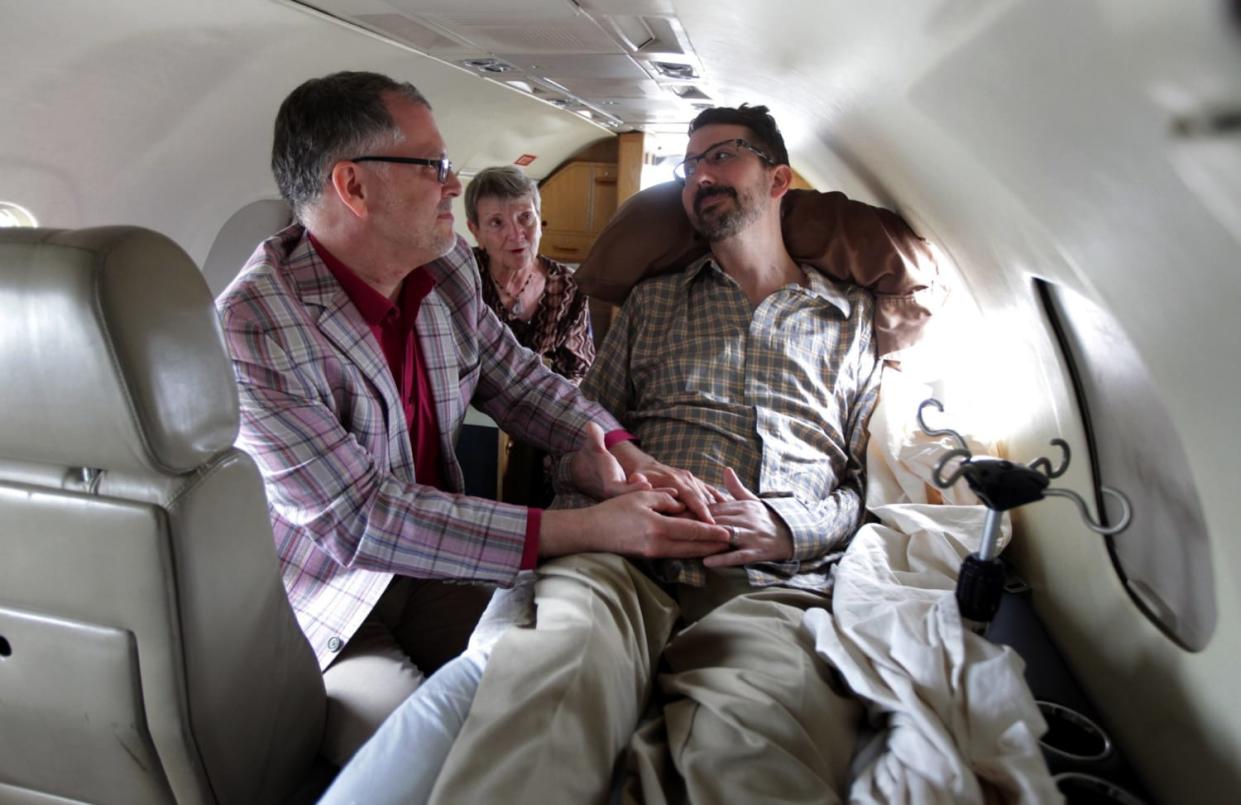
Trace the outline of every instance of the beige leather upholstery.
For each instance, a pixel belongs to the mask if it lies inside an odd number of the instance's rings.
[[[0,799],[40,801],[39,794],[97,802],[276,802],[287,798],[309,775],[322,737],[325,701],[321,675],[285,598],[271,536],[261,478],[249,457],[231,447],[239,426],[236,392],[207,285],[189,258],[168,238],[137,228],[113,227],[78,231],[0,230],[0,620]]]

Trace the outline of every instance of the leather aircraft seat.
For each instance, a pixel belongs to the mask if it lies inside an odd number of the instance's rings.
[[[207,284],[185,252],[162,235],[129,226],[79,230],[0,230],[0,802],[194,803],[270,803],[290,800],[315,774],[326,708],[322,677],[282,589],[260,475],[249,456],[233,448],[239,421],[237,394]]]

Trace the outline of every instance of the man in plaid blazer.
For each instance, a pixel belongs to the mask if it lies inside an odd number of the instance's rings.
[[[370,73],[340,73],[306,82],[285,100],[277,116],[272,161],[275,178],[299,222],[262,243],[217,304],[239,387],[242,415],[239,445],[255,458],[265,481],[274,536],[288,596],[323,669],[329,696],[327,753],[341,764],[432,669],[462,649],[490,589],[428,580],[510,583],[520,569],[533,567],[538,558],[594,549],[637,556],[702,556],[727,548],[728,530],[711,524],[712,491],[690,474],[656,462],[635,446],[614,418],[540,363],[483,304],[470,248],[454,234],[450,200],[462,192],[427,102],[413,86]],[[573,480],[600,504],[574,512],[548,512],[463,496],[463,476],[452,449],[470,403],[492,416],[503,429],[551,452],[573,452]],[[688,510],[698,518],[674,517]]]

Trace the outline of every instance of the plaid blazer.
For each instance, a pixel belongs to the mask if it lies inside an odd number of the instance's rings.
[[[398,392],[381,349],[362,316],[310,244],[303,228],[295,224],[262,243],[217,303],[225,341],[233,363],[241,401],[239,446],[254,458],[264,479],[274,537],[288,596],[322,668],[328,665],[368,614],[394,575],[510,583],[520,566],[528,514],[527,508],[449,493],[416,483],[410,435]],[[620,426],[603,408],[582,398],[574,386],[545,368],[535,354],[521,346],[481,299],[478,272],[469,247],[459,238],[453,252],[427,266],[437,286],[422,303],[417,324],[439,423],[444,487],[460,494],[464,480],[453,450],[469,403],[493,417],[503,429],[554,453],[577,449],[591,419],[610,431]]]

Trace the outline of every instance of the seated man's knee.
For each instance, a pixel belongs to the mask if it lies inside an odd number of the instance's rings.
[[[623,557],[604,553],[584,553],[559,558],[541,566],[535,592],[536,622],[539,628],[564,627],[574,624],[588,629],[597,636],[602,632],[616,632],[624,643],[662,644],[670,633],[678,614],[675,602],[636,566]]]
[[[821,674],[812,644],[801,625],[804,610],[779,599],[778,595],[761,592],[734,598],[719,606],[679,633],[666,654],[673,669],[679,671],[703,668],[717,668],[733,674],[744,674],[756,669],[771,671],[784,678],[813,677]],[[772,658],[780,658],[773,669]]]
[[[578,579],[587,584],[607,584],[629,589],[633,586],[631,573],[640,573],[630,561],[619,555],[607,553],[578,553],[559,557],[541,564],[537,571],[539,578],[567,578]]]

